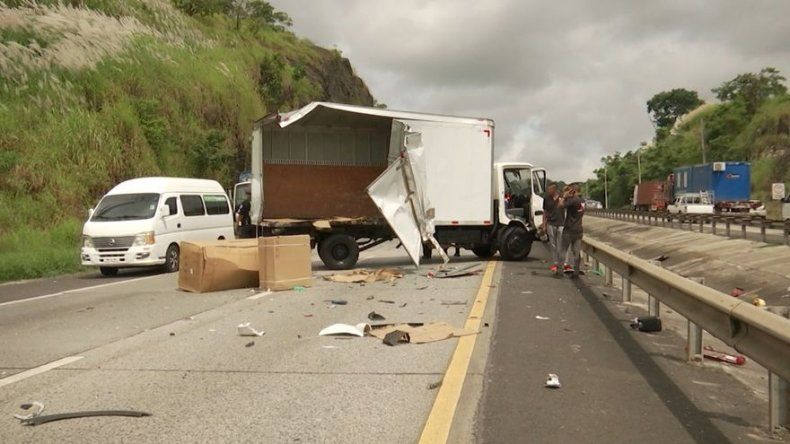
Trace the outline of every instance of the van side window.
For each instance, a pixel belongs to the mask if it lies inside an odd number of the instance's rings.
[[[169,209],[169,215],[174,215],[178,213],[176,197],[170,197],[166,199],[165,204]]]
[[[207,214],[214,215],[229,214],[230,210],[226,197],[222,195],[204,195],[203,198],[205,203]]]
[[[181,195],[180,197],[181,203],[185,216],[201,216],[205,214],[203,205],[203,201],[199,195]]]

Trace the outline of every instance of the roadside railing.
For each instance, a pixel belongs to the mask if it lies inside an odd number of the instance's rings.
[[[707,332],[768,369],[769,425],[771,429],[790,426],[790,333],[790,320],[759,308],[747,302],[736,299],[700,283],[701,279],[689,279],[662,268],[660,262],[644,260],[585,236],[582,247],[586,259],[593,258],[593,269],[598,270],[603,263],[606,284],[611,286],[614,272],[622,278],[622,301],[631,301],[631,286],[635,285],[648,293],[648,313],[653,316],[659,316],[661,302],[688,319],[687,358],[689,362],[702,362],[702,346],[703,330]]]
[[[655,226],[684,229],[704,233],[706,225],[710,227],[710,232],[715,235],[723,235],[731,238],[738,237],[747,239],[747,227],[759,228],[759,240],[765,243],[781,243],[785,245],[790,245],[790,220],[772,220],[757,216],[730,214],[700,215],[696,214],[673,214],[665,212],[652,212],[628,210],[614,210],[588,209],[585,213],[595,216]],[[781,241],[770,238],[767,233],[768,229],[782,230],[782,237]],[[734,233],[733,227],[739,227],[740,235]]]

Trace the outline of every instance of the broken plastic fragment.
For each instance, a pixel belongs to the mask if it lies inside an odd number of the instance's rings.
[[[557,375],[555,374],[549,374],[546,382],[545,387],[550,388],[561,388],[561,384]]]
[[[239,336],[261,336],[266,333],[263,331],[259,331],[254,328],[250,326],[250,322],[245,323],[237,325],[237,332]]]
[[[372,320],[373,321],[382,321],[387,319],[383,316],[379,314],[374,311],[373,311],[368,314],[368,319]]]
[[[550,320],[550,318],[549,317],[539,316],[541,315],[536,315],[535,318],[539,320]]]
[[[342,324],[334,324],[325,328],[319,332],[319,336],[340,335],[351,335],[360,337],[364,337],[371,329],[370,325],[365,323],[360,323],[356,325]]]

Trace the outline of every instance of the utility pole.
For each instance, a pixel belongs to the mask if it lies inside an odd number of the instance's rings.
[[[604,208],[608,210],[608,176],[607,167],[605,166],[604,176],[605,182],[605,201]]]
[[[705,135],[705,125],[704,118],[700,118],[700,132],[701,142],[702,158],[702,162],[703,164],[707,163],[706,160],[706,156]]]
[[[637,150],[637,155],[638,173],[638,183],[641,184],[641,148]]]

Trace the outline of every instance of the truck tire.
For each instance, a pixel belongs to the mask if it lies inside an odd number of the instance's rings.
[[[496,249],[494,245],[479,245],[472,248],[472,251],[477,257],[485,259],[492,257],[496,253]]]
[[[499,240],[499,250],[503,259],[510,261],[520,261],[527,257],[530,253],[533,239],[526,229],[520,226],[507,227],[503,232]]]
[[[333,270],[345,270],[353,268],[357,262],[359,257],[359,247],[354,237],[346,234],[334,234],[321,241],[318,245],[318,252],[321,259],[327,268]]]
[[[103,276],[113,276],[117,275],[119,269],[115,267],[99,267],[100,271]]]

